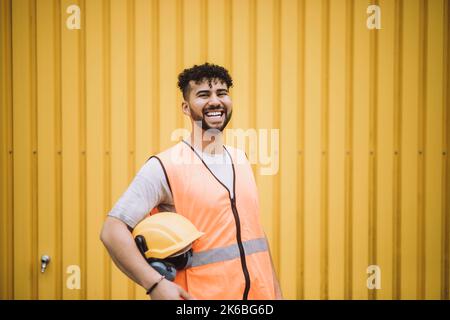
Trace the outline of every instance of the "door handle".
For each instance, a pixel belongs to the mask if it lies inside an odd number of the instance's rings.
[[[43,255],[41,258],[41,273],[44,273],[47,267],[50,262],[51,259],[50,256],[46,255]]]

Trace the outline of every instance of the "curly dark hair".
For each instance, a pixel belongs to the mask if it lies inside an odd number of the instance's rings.
[[[187,99],[189,91],[189,81],[193,80],[197,83],[201,82],[205,79],[209,80],[209,82],[214,79],[218,79],[226,83],[228,88],[232,87],[233,81],[229,74],[228,70],[221,66],[213,64],[205,63],[201,65],[195,65],[188,69],[184,69],[178,76],[178,86],[182,92],[185,99]]]

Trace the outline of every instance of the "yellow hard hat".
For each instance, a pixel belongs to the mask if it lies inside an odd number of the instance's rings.
[[[132,233],[133,237],[142,236],[145,240],[147,248],[144,254],[146,258],[152,258],[163,259],[179,252],[190,245],[194,241],[203,235],[204,233],[197,230],[195,226],[186,218],[180,214],[169,212],[160,212],[142,220],[134,229]]]

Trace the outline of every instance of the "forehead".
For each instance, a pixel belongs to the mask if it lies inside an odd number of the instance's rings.
[[[199,91],[202,90],[209,90],[228,89],[225,81],[215,78],[213,79],[204,79],[200,82],[197,82],[197,83],[193,80],[189,81],[189,84],[191,88],[194,93]]]

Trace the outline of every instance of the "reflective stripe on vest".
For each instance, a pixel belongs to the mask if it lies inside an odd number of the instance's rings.
[[[240,253],[239,250],[237,243],[226,247],[216,248],[209,250],[198,252],[193,253],[193,259],[191,267],[196,267],[208,264],[224,261],[236,259],[240,257]],[[259,238],[242,242],[246,256],[255,253],[259,252],[268,251],[267,243],[264,238]]]

